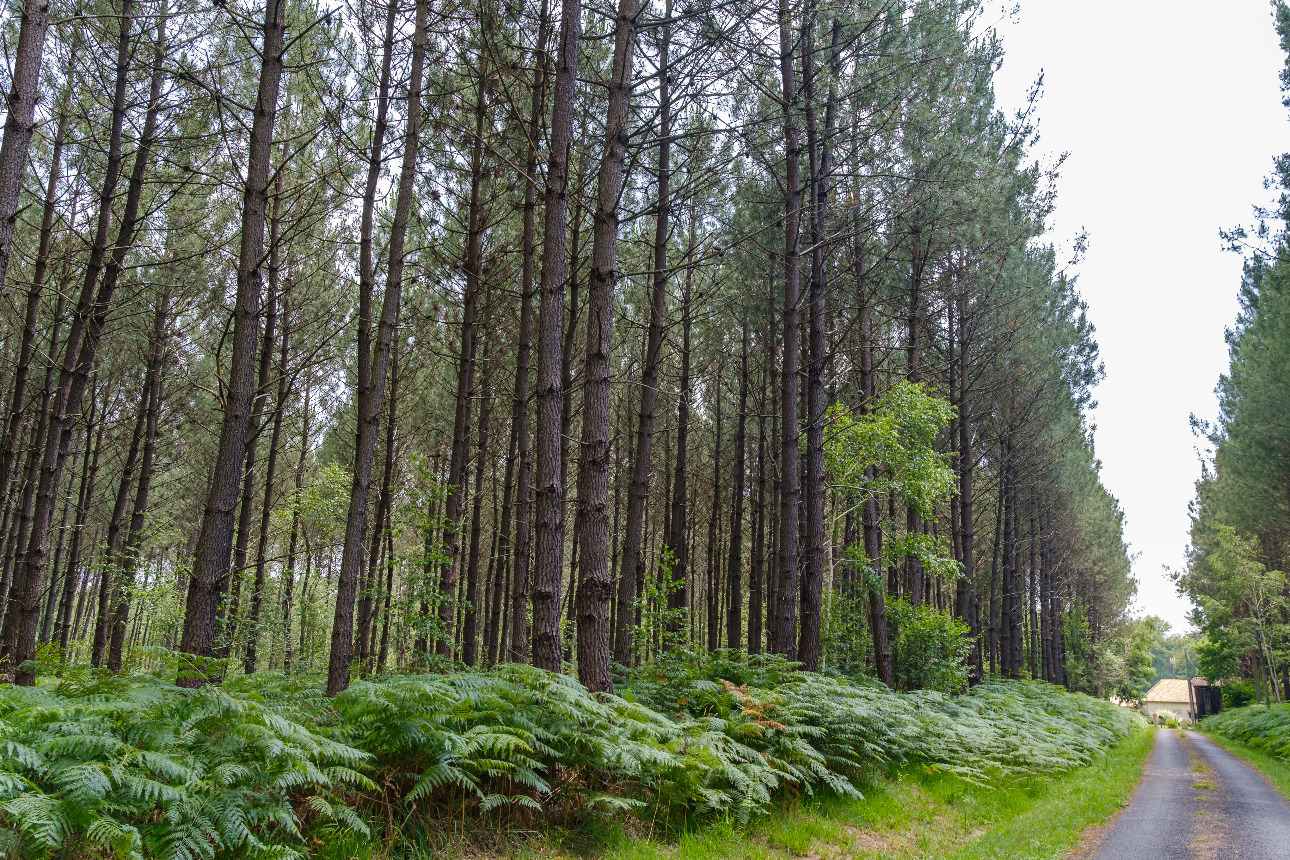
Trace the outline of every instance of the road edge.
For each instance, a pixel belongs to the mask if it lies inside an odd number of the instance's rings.
[[[1193,728],[1194,731],[1243,761],[1262,777],[1282,796],[1290,801],[1290,762],[1246,745],[1215,732],[1207,732]]]
[[[1152,749],[1142,761],[1138,780],[1133,789],[1121,803],[1117,811],[1100,823],[1091,825],[1085,829],[1078,841],[1066,854],[1062,855],[1062,860],[1094,860],[1109,831],[1130,806],[1134,795],[1140,788],[1145,777],[1147,767],[1154,761],[1156,754],[1155,735],[1153,735]],[[1154,732],[1169,731],[1166,729],[1150,729]]]

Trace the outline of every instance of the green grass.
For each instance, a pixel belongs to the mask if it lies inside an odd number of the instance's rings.
[[[1144,729],[1125,738],[1092,763],[1052,777],[1032,776],[1013,778],[1000,785],[977,785],[947,773],[911,769],[892,780],[880,779],[862,783],[863,800],[831,798],[780,805],[773,813],[743,828],[723,822],[688,833],[673,842],[653,841],[621,830],[603,833],[604,841],[598,845],[582,844],[573,849],[531,843],[510,857],[594,857],[603,860],[705,860],[712,857],[733,860],[788,860],[795,857],[843,858],[934,857],[950,860],[1042,860],[1061,857],[1077,844],[1087,828],[1104,823],[1125,804],[1139,780],[1153,741],[1154,733]]]
[[[1210,740],[1242,759],[1261,773],[1285,796],[1290,800],[1290,762],[1261,750],[1211,731],[1205,735]]]
[[[1227,710],[1203,720],[1200,727],[1206,736],[1227,750],[1241,757],[1266,776],[1283,795],[1290,799],[1290,704],[1275,704],[1270,707],[1254,704]]]
[[[1111,704],[1035,682],[989,682],[957,697],[934,692],[896,693],[871,681],[800,672],[784,659],[720,653],[649,664],[614,696],[595,697],[572,678],[522,666],[358,681],[336,699],[326,699],[319,679],[261,673],[191,692],[173,685],[173,674],[102,677],[77,666],[33,688],[0,688],[0,855],[90,857],[110,852],[180,860],[223,854],[309,852],[320,857],[398,858],[575,854],[581,856],[776,857],[841,846],[858,856],[883,850],[945,857],[976,837],[1022,817],[1048,793],[1100,763],[1142,724],[1141,718]],[[1062,833],[1045,815],[1034,824],[1040,843],[1021,832],[1011,837],[1033,854]]]

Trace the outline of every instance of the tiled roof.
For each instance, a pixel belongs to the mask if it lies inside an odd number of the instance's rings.
[[[1149,702],[1190,703],[1188,684],[1187,679],[1161,679],[1144,695],[1143,700]]]

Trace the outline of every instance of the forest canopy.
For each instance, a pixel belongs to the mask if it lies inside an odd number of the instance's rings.
[[[1015,115],[997,105],[992,81],[1003,52],[978,0],[678,0],[317,3],[312,0],[20,0],[7,7],[8,111],[0,157],[0,303],[3,670],[21,686],[86,662],[110,674],[172,667],[184,687],[268,671],[325,678],[329,697],[366,675],[517,663],[573,674],[592,692],[608,692],[632,669],[671,654],[725,650],[781,654],[809,670],[871,676],[891,687],[957,690],[993,676],[1034,678],[1105,694],[1125,683],[1132,581],[1119,505],[1101,484],[1088,416],[1102,364],[1073,272],[1046,234],[1061,168],[1033,155],[1039,89]],[[1251,339],[1276,337],[1282,265],[1253,260],[1226,401],[1218,475],[1256,484],[1277,443],[1257,422],[1285,365]],[[1274,482],[1261,497],[1210,480],[1201,493],[1273,520],[1287,498]],[[1259,564],[1280,563],[1281,532],[1260,531]]]

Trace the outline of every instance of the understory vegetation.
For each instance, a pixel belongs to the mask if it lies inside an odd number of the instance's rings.
[[[1209,737],[1221,746],[1240,757],[1259,771],[1286,797],[1290,799],[1290,705],[1277,704],[1272,706],[1252,705],[1224,711],[1202,721],[1200,728]]]
[[[780,800],[813,796],[859,799],[865,781],[912,765],[972,784],[1060,772],[1091,761],[1141,725],[1140,717],[1107,703],[1034,682],[989,682],[960,697],[931,692],[896,693],[875,682],[798,671],[784,658],[721,653],[683,655],[646,665],[617,685],[617,694],[592,694],[571,677],[519,664],[441,674],[390,676],[356,682],[336,698],[325,697],[324,679],[263,672],[190,691],[172,684],[173,664],[154,674],[103,676],[69,668],[61,680],[0,691],[0,822],[10,857],[98,856],[108,849],[120,857],[298,856],[351,839],[382,841],[396,856],[403,829],[413,822],[449,835],[485,818],[495,830],[606,817],[633,821],[644,835],[672,835],[700,822],[745,823]]]
[[[1207,733],[1217,734],[1284,761],[1290,762],[1290,705],[1277,704],[1270,707],[1251,706],[1225,711],[1204,720],[1202,727]]]
[[[790,804],[749,827],[714,826],[698,829],[668,843],[638,841],[619,831],[599,837],[608,846],[604,860],[708,860],[788,860],[803,857],[845,857],[851,860],[885,860],[934,857],[942,860],[1047,860],[1068,857],[1071,847],[1081,843],[1089,827],[1104,823],[1126,803],[1140,777],[1154,737],[1150,732],[1137,732],[1111,748],[1092,765],[1056,774],[1015,776],[982,787],[952,775],[910,768],[894,779],[874,779],[863,784],[864,800],[830,797]]]

